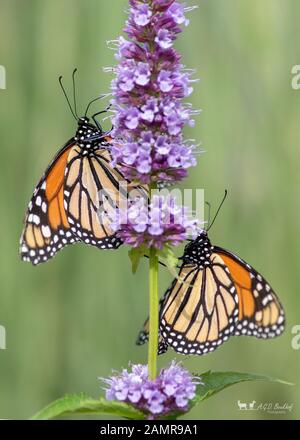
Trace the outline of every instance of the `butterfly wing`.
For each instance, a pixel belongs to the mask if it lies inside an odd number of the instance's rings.
[[[232,253],[219,247],[214,247],[215,251],[224,262],[229,269],[231,277],[234,282],[238,295],[239,309],[238,322],[234,334],[237,335],[246,335],[255,336],[259,338],[271,338],[279,335],[283,332],[285,323],[285,317],[283,308],[279,300],[271,287],[265,279],[254,269],[247,263]]]
[[[109,152],[107,148],[99,148],[89,155],[82,155],[80,147],[75,147],[70,154],[66,170],[65,185],[65,205],[72,231],[74,235],[87,244],[90,244],[102,249],[117,249],[122,243],[111,228],[109,215],[100,216],[100,211],[104,214],[113,213],[115,209],[119,207],[121,196],[126,197],[129,191],[136,189],[137,194],[142,194],[144,197],[146,193],[142,187],[136,187],[130,183],[126,189],[119,188],[119,182],[127,183],[121,173],[110,165],[111,159]]]
[[[174,280],[168,291],[161,310],[160,331],[166,343],[174,348],[174,350],[182,354],[196,354],[201,355],[212,351],[228,339],[234,332],[239,312],[237,291],[231,278],[227,267],[218,254],[212,253],[210,266],[200,269],[197,265],[183,264],[180,270],[178,279]]]
[[[120,195],[127,197],[128,193],[134,196],[148,197],[147,192],[144,188],[125,181],[121,173],[110,165],[111,159],[108,148],[111,138],[105,136],[100,147],[91,153],[87,154],[71,139],[59,152],[50,164],[37,186],[31,199],[25,219],[25,225],[20,242],[20,252],[23,260],[31,262],[35,265],[46,261],[51,258],[61,249],[68,244],[72,244],[79,241],[104,249],[117,249],[122,243],[111,229],[109,217],[105,216],[103,223],[98,211],[101,207],[104,211],[118,207],[120,203]],[[126,182],[127,188],[119,188],[119,182]],[[104,201],[100,200],[99,191],[103,192],[102,196]]]
[[[232,253],[221,248],[214,246],[214,251],[210,258],[210,265],[202,269],[195,265],[182,265],[179,275],[179,279],[175,279],[168,291],[160,313],[161,320],[160,327],[161,334],[166,343],[182,354],[197,354],[201,355],[214,350],[231,336],[247,335],[262,338],[270,338],[280,335],[284,329],[284,311],[275,293],[265,279],[247,263]]]
[[[24,261],[28,261],[36,265],[40,263],[45,262],[51,258],[61,249],[68,244],[75,243],[79,239],[71,232],[64,205],[64,177],[69,155],[74,146],[73,138],[61,149],[50,164],[37,186],[29,204],[25,219],[25,224],[20,243],[20,251],[21,257]]]

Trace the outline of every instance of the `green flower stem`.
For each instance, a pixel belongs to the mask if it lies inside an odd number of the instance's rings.
[[[148,362],[149,380],[155,380],[157,373],[157,360],[158,340],[159,318],[159,306],[158,283],[158,270],[159,266],[157,254],[155,248],[150,248],[149,258],[149,306],[150,310],[149,317],[149,337],[148,358]]]
[[[154,248],[150,248],[149,255],[149,334],[148,357],[148,364],[149,380],[155,380],[157,373],[157,361],[158,341],[159,319],[159,306],[158,283],[158,278],[159,262],[156,249]],[[150,198],[152,195],[152,191],[156,190],[156,184],[150,184]]]

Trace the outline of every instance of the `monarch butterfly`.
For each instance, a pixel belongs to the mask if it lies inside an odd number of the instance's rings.
[[[92,116],[92,121],[86,116],[90,106],[96,99],[90,102],[83,117],[78,117],[76,107],[74,77],[76,69],[73,73],[74,111],[67,96],[60,77],[60,83],[72,113],[77,121],[77,128],[75,136],[68,141],[61,149],[50,164],[35,189],[27,210],[24,229],[20,241],[20,250],[21,258],[36,265],[47,261],[66,245],[81,242],[103,249],[117,249],[122,243],[111,230],[108,217],[102,223],[97,213],[100,207],[107,209],[99,194],[101,189],[103,198],[112,208],[118,202],[121,195],[128,196],[119,187],[119,183],[126,180],[117,168],[112,168],[109,146],[112,140],[108,132],[104,132],[95,117],[103,112],[99,112]],[[143,188],[129,183],[127,188],[128,192],[136,190],[141,196],[145,195]],[[111,195],[115,196],[113,200]]]
[[[213,351],[231,336],[247,335],[262,338],[272,338],[281,334],[284,329],[285,318],[283,309],[276,295],[265,279],[246,262],[231,252],[217,246],[213,246],[208,237],[207,231],[202,231],[197,238],[186,245],[183,256],[178,278],[175,278],[160,303],[160,328],[159,354],[164,353],[169,345],[177,352],[185,355],[194,354],[202,355]],[[137,341],[138,346],[148,341],[148,321],[146,321]]]

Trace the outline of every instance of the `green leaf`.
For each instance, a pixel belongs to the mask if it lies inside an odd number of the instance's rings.
[[[136,273],[139,266],[140,260],[145,256],[143,255],[148,255],[147,250],[144,246],[143,246],[136,248],[132,248],[128,253],[129,257],[131,261],[132,267],[132,273],[134,274]]]
[[[51,403],[32,417],[32,420],[47,420],[66,415],[93,414],[101,414],[112,415],[128,419],[140,420],[145,419],[145,415],[141,412],[128,404],[116,401],[108,401],[104,398],[94,399],[83,393],[77,394],[67,395]]]
[[[264,381],[289,385],[293,384],[286,382],[279,379],[267,376],[249,373],[231,372],[213,372],[209,371],[199,376],[204,385],[198,385],[197,388],[196,396],[194,399],[194,404],[201,402],[228,387],[238,383],[249,381]]]

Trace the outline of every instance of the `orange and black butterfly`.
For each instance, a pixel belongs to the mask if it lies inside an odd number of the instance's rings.
[[[164,353],[170,345],[176,352],[186,355],[194,354],[202,355],[213,351],[230,337],[243,335],[261,338],[272,338],[281,334],[284,329],[285,319],[283,309],[276,295],[266,280],[254,269],[247,263],[231,252],[217,246],[213,246],[208,238],[207,231],[203,231],[197,238],[186,245],[182,258],[182,264],[178,274],[165,294],[160,304],[160,328],[159,354]],[[137,341],[138,346],[148,341],[148,321],[146,321]]]
[[[108,216],[106,221],[100,221],[98,211],[104,201],[114,209],[122,191],[119,187],[119,182],[126,180],[117,168],[111,167],[110,144],[112,140],[108,132],[104,132],[95,117],[103,112],[96,113],[91,120],[86,116],[90,105],[94,100],[89,104],[84,117],[78,118],[76,108],[76,99],[73,110],[60,80],[61,85],[72,113],[77,121],[77,130],[75,136],[68,141],[57,154],[38,183],[29,204],[25,219],[25,225],[20,242],[20,253],[23,260],[31,262],[35,265],[47,261],[66,245],[81,242],[103,249],[117,249],[122,243],[111,230]],[[126,191],[136,190],[141,196],[145,195],[145,190],[128,183]],[[98,195],[102,189],[102,200]]]

